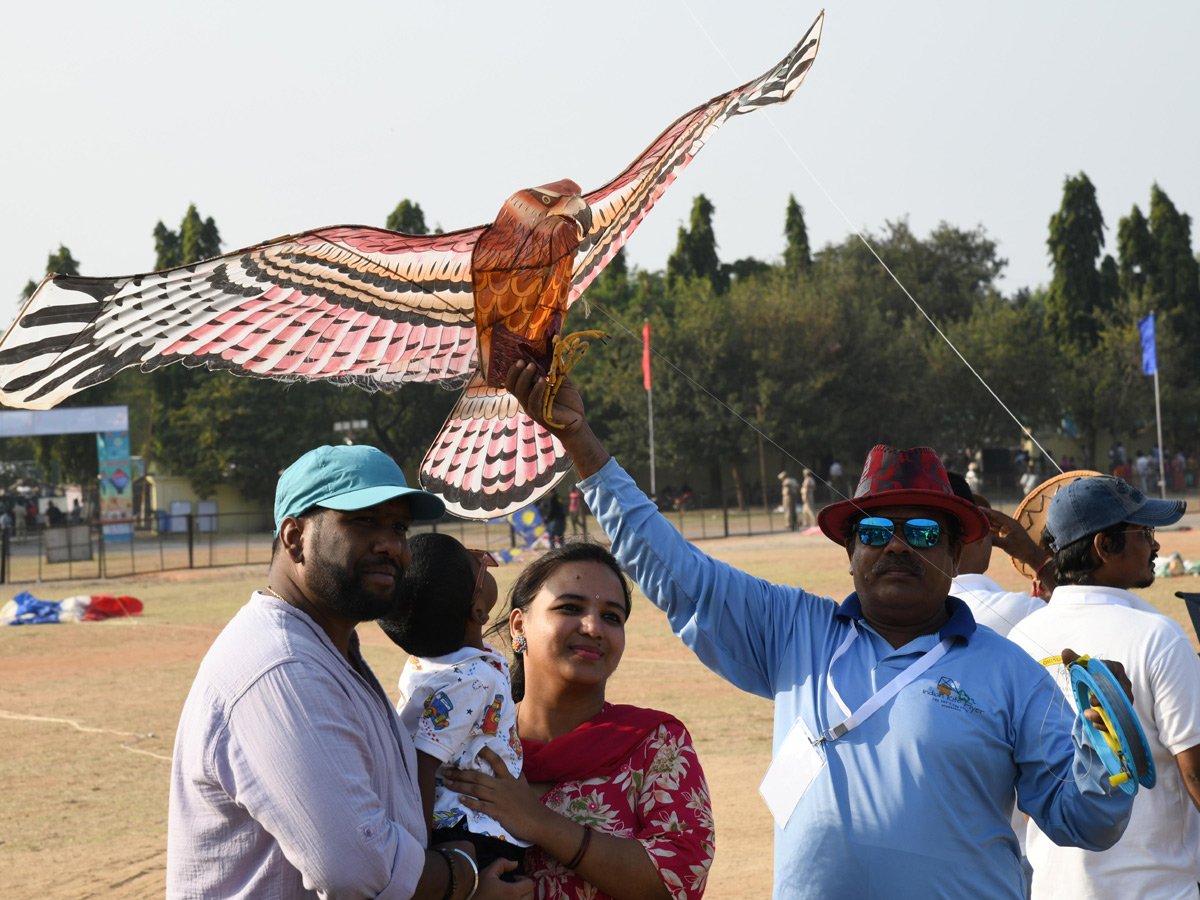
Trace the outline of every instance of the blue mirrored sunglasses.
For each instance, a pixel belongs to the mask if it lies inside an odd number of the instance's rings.
[[[936,521],[929,519],[911,519],[901,523],[906,543],[913,548],[928,549],[937,545],[941,531],[940,526]],[[867,517],[857,522],[857,532],[860,542],[866,546],[877,547],[886,546],[892,539],[897,524],[890,519],[879,517]]]

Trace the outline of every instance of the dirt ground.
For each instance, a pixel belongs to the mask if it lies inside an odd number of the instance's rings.
[[[46,601],[86,593],[121,593],[139,597],[146,606],[142,618],[73,625],[0,628],[0,889],[5,897],[75,900],[82,898],[158,898],[164,894],[169,761],[178,717],[198,664],[215,636],[255,588],[265,585],[265,564],[226,569],[152,575],[107,582],[71,582],[2,586],[0,600],[27,589]],[[771,884],[772,826],[756,788],[769,762],[772,703],[741,693],[703,668],[670,632],[661,613],[639,598],[629,623],[626,655],[610,684],[609,700],[661,707],[675,713],[691,729],[712,790],[717,826],[717,852],[707,896],[719,900],[769,897]],[[797,584],[839,598],[850,590],[843,551],[817,535],[783,534],[702,542],[705,551],[770,580]],[[385,686],[395,686],[405,657],[373,624],[361,628],[366,656]],[[1200,580],[1189,578],[1162,579],[1142,595],[1192,629],[1175,590],[1200,590]],[[1190,560],[1200,555],[1200,531],[1159,532],[1164,555],[1177,551]],[[990,574],[1013,590],[1023,583],[998,551]],[[502,591],[516,577],[516,565],[499,569]]]

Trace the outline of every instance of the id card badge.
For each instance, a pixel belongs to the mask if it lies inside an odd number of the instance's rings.
[[[786,827],[799,801],[814,779],[828,763],[823,745],[815,742],[803,719],[797,719],[772,761],[759,788],[759,792],[780,828]]]

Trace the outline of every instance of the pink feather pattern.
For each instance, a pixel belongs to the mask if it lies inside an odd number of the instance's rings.
[[[471,264],[473,250],[488,225],[441,235],[411,235],[349,224],[289,235],[209,260],[156,273],[110,278],[48,275],[0,342],[0,402],[12,407],[45,409],[134,365],[147,372],[174,362],[287,381],[323,380],[370,390],[393,391],[410,382],[467,386],[421,466],[422,485],[442,495],[451,511],[473,519],[506,515],[547,493],[571,467],[558,440],[521,413],[509,395],[481,383]],[[616,254],[676,177],[727,119],[791,98],[816,57],[823,20],[823,12],[792,51],[765,75],[693,109],[672,123],[638,158],[609,183],[583,196],[591,210],[591,226],[576,251],[567,301],[568,308]]]

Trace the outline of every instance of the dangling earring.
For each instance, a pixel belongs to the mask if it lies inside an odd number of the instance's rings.
[[[514,652],[519,655],[525,653],[527,650],[527,641],[525,635],[517,635],[512,638],[511,646]]]

